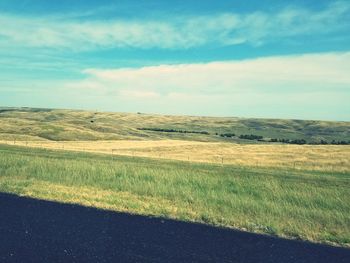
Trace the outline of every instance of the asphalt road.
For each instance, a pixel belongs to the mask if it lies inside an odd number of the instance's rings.
[[[283,239],[197,224],[112,212],[78,206],[38,200],[0,193],[0,262],[136,262],[279,262],[308,262],[327,263],[350,262],[350,249],[333,247]]]

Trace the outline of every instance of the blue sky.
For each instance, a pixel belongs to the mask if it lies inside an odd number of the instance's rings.
[[[1,0],[0,5],[0,106],[18,106],[93,109],[112,111],[199,115],[312,119],[339,120],[350,120],[350,35],[350,1],[279,1],[265,0],[230,1],[130,0],[126,1],[88,0],[62,0],[58,1],[36,0]]]

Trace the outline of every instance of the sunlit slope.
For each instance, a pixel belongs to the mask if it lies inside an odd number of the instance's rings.
[[[164,159],[185,161],[188,162],[237,165],[243,167],[251,167],[290,168],[301,170],[308,170],[350,173],[350,146],[346,145],[293,145],[271,144],[243,144],[219,142],[204,142],[185,140],[129,140],[87,141],[52,141],[48,140],[34,141],[0,141],[0,146],[6,144],[20,146],[26,146],[32,148],[42,148],[54,150],[63,150],[77,152],[103,153],[113,156],[121,155],[126,156],[154,158],[160,160]]]
[[[222,138],[219,134],[232,133],[237,135],[246,134],[253,134],[269,138],[304,139],[308,141],[333,140],[350,140],[350,122],[309,121],[297,120],[263,119],[255,119],[212,117],[182,116],[157,115],[138,113],[119,113],[88,111],[43,109],[21,108],[0,108],[0,140],[53,140],[57,141],[84,140],[115,140],[124,139],[143,140],[166,139],[179,139],[201,141],[233,141],[243,143],[256,143],[256,141],[243,140],[236,138]],[[151,130],[140,130],[140,128],[149,128],[170,129],[194,132],[208,132],[208,134],[150,131]]]

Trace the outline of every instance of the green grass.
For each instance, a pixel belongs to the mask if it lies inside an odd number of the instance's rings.
[[[175,116],[163,115],[101,112],[69,110],[24,108],[0,108],[0,140],[30,140],[41,139],[58,141],[67,140],[103,140],[136,139],[140,140],[151,139],[181,139],[203,141],[233,141],[241,143],[257,143],[254,141],[242,140],[235,138],[223,138],[214,134],[233,133],[237,135],[246,134],[253,134],[268,138],[291,139],[289,140],[304,139],[310,142],[324,140],[331,142],[332,140],[341,141],[348,141],[350,137],[350,122],[311,121],[301,120],[261,119],[256,119],[220,117]],[[139,128],[173,129],[187,131],[208,131],[210,135],[183,133],[171,133],[137,130]]]
[[[146,215],[152,215],[237,228],[255,232],[271,234],[284,237],[301,239],[344,246],[350,246],[350,174],[294,170],[290,169],[252,168],[155,160],[144,158],[120,157],[107,155],[44,150],[0,145],[0,191],[57,201],[76,203],[108,209]]]

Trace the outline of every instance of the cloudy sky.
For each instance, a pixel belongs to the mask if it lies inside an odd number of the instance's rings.
[[[231,0],[171,0],[120,0],[116,1],[98,0],[0,0],[0,106],[19,106],[88,109],[114,111],[198,115],[340,120],[350,121],[350,1],[260,0],[235,1]]]

